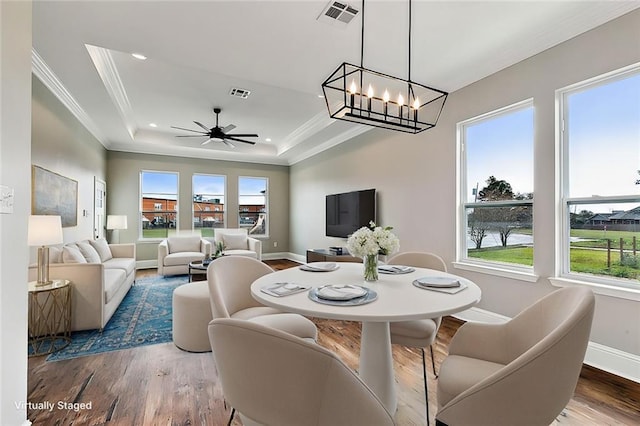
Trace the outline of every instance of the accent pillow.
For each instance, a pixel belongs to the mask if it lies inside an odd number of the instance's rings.
[[[200,252],[201,248],[201,237],[197,236],[191,236],[187,237],[168,237],[167,242],[169,253],[184,252]]]
[[[101,262],[105,262],[113,258],[110,248],[107,241],[103,238],[95,240],[90,240],[90,243],[97,252],[100,258]]]
[[[50,248],[49,246],[49,262],[52,263],[62,263],[62,248],[60,247],[51,246]]]
[[[64,263],[88,263],[78,248],[67,246],[63,246],[62,258]]]
[[[93,246],[88,242],[78,242],[77,245],[81,253],[85,258],[88,263],[101,263],[101,258],[99,254]]]
[[[247,236],[242,234],[223,234],[222,237],[225,250],[231,250],[242,249],[246,250],[248,247],[247,240]]]

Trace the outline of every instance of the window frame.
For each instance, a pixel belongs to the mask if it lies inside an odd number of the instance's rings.
[[[195,176],[219,177],[223,178],[223,194],[205,194],[208,195],[222,195],[224,198],[223,223],[222,228],[226,228],[228,223],[228,215],[227,217],[228,209],[227,180],[227,175],[220,174],[204,173],[193,173],[191,179],[191,219],[192,231],[196,232],[195,224],[194,219],[195,215],[194,200],[195,195],[194,188],[194,180]],[[214,210],[210,211],[215,213],[219,211]],[[200,232],[204,228],[200,227]],[[207,238],[214,238],[212,237],[204,237]],[[216,227],[212,228],[216,230]]]
[[[269,200],[269,178],[265,176],[238,176],[238,191],[237,195],[238,205],[237,217],[239,229],[241,224],[240,220],[241,216],[240,207],[242,204],[240,201],[240,197],[245,196],[241,193],[240,184],[242,179],[261,179],[265,181],[265,205],[264,209],[265,217],[265,234],[250,234],[251,237],[259,239],[266,239],[270,238],[270,223]]]
[[[640,286],[632,284],[632,281],[618,278],[611,276],[572,272],[570,264],[570,234],[571,230],[570,211],[570,205],[586,205],[614,203],[640,203],[640,195],[615,195],[584,197],[571,197],[569,191],[570,180],[569,153],[569,133],[565,127],[568,111],[568,97],[573,94],[591,89],[625,79],[633,75],[640,75],[640,62],[623,68],[611,71],[556,90],[555,94],[556,106],[556,203],[557,207],[556,216],[556,248],[555,277],[549,278],[554,286],[588,286],[596,293],[633,300],[640,300]]]
[[[147,173],[176,175],[176,190],[175,194],[176,198],[175,203],[175,229],[178,229],[179,219],[179,211],[180,173],[176,171],[149,170],[144,169],[139,171],[139,194],[138,198],[139,202],[139,217],[137,227],[138,225],[138,237],[140,241],[150,242],[161,241],[166,238],[166,237],[145,237],[143,233],[142,219],[144,216],[145,211],[143,207],[143,189],[142,185],[143,181],[143,174]],[[149,211],[148,213],[156,213],[157,211],[155,204],[153,212]],[[167,206],[169,206],[169,200],[167,200]],[[167,238],[169,235],[169,231],[167,230]]]
[[[469,257],[467,244],[468,230],[468,208],[479,208],[517,206],[528,206],[532,213],[532,237],[534,224],[533,216],[534,212],[534,199],[522,200],[505,200],[486,202],[467,202],[466,197],[470,188],[467,188],[467,177],[468,163],[466,145],[466,128],[504,115],[531,108],[533,113],[534,125],[533,143],[531,155],[533,159],[535,144],[535,109],[533,98],[529,98],[471,118],[457,123],[456,127],[457,153],[456,162],[457,166],[456,223],[456,260],[453,264],[455,268],[478,272],[530,282],[536,282],[539,278],[535,273],[535,241],[534,246],[533,265],[529,266],[520,264],[485,260]],[[535,184],[535,179],[532,175],[532,184]]]

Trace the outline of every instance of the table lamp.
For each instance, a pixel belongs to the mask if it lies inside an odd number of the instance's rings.
[[[107,222],[106,229],[114,231],[111,236],[118,236],[117,241],[112,241],[115,243],[119,243],[119,236],[118,231],[122,229],[127,229],[127,215],[107,215]]]
[[[38,246],[38,253],[37,264],[38,268],[37,285],[42,286],[52,283],[49,279],[49,249],[47,245],[63,244],[63,237],[61,221],[61,216],[51,215],[30,215],[28,225],[28,245],[33,246]]]

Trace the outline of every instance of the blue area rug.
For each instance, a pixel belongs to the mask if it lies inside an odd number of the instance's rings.
[[[137,279],[135,284],[130,290],[104,329],[102,333],[96,330],[72,332],[72,342],[65,348],[48,356],[47,361],[55,361],[154,344],[172,342],[172,294],[174,289],[180,285],[188,282],[188,275],[166,277],[149,277]]]

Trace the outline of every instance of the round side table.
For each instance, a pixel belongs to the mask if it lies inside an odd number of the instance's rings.
[[[28,340],[29,346],[28,351],[29,357],[50,354],[67,346],[71,341],[71,288],[69,280],[53,280],[50,284],[40,285],[35,281],[29,282],[28,287],[29,308],[28,329],[29,336]]]

